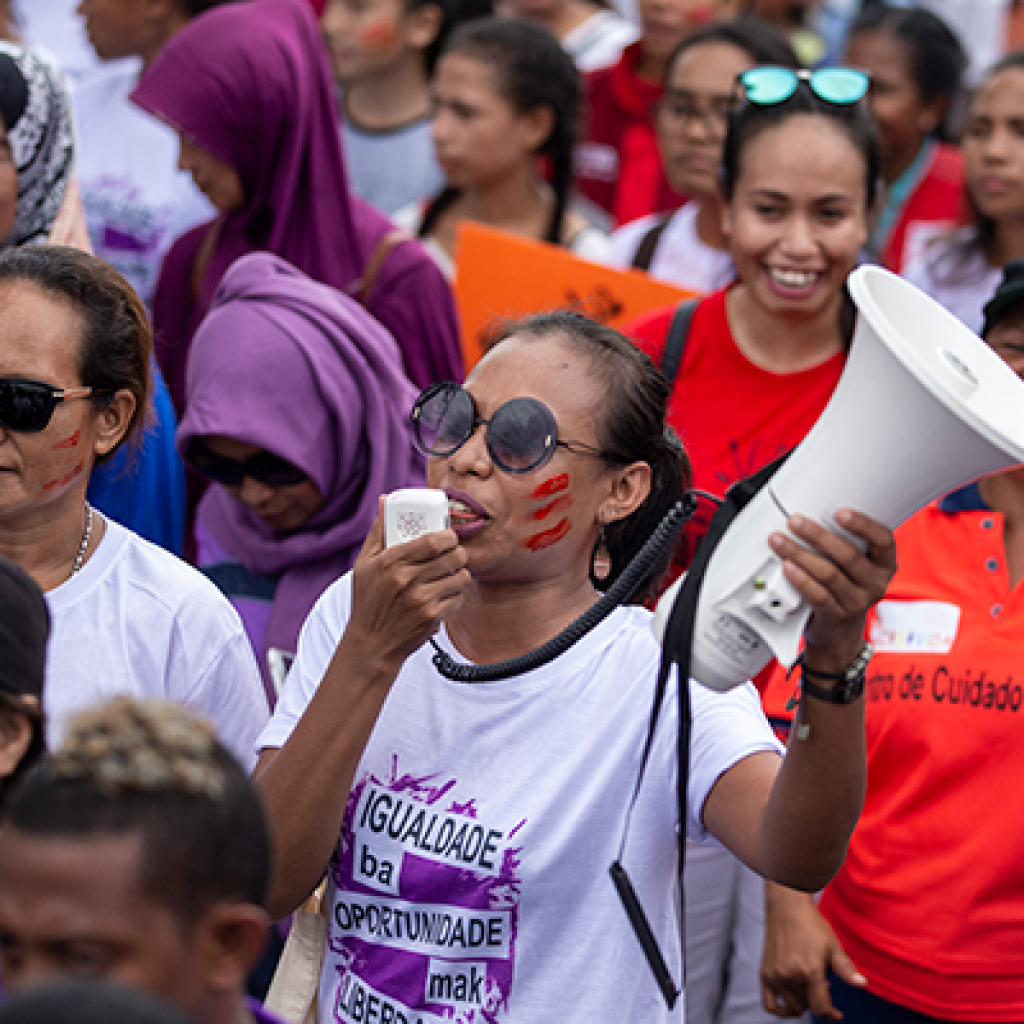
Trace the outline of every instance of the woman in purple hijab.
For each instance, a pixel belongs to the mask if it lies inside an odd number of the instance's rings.
[[[378,496],[401,487],[423,485],[424,464],[412,445],[410,413],[417,391],[404,374],[397,343],[358,303],[317,282],[270,253],[252,253],[240,259],[225,274],[207,316],[196,333],[188,361],[186,409],[176,437],[180,453],[213,483],[200,503],[197,521],[198,563],[239,609],[258,656],[265,683],[271,683],[277,656],[267,657],[271,649],[288,656],[295,651],[300,627],[322,590],[350,568],[377,513]]]
[[[180,415],[184,401],[187,348],[227,268],[248,251],[268,251],[286,259],[314,279],[357,296],[398,341],[407,374],[420,388],[443,379],[462,380],[462,364],[453,303],[446,283],[418,243],[407,239],[393,245],[394,224],[349,193],[339,132],[334,80],[308,0],[252,0],[220,7],[197,18],[176,34],[144,74],[132,97],[137,104],[175,129],[182,140],[181,162],[219,211],[217,219],[182,236],[167,255],[155,295],[153,310],[157,356]],[[372,277],[372,288],[367,296],[362,286]]]

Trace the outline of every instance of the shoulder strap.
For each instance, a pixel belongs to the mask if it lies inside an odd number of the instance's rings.
[[[404,229],[396,228],[385,235],[377,242],[365,266],[363,277],[352,285],[351,293],[364,308],[368,306],[377,278],[387,258],[396,247],[404,242],[412,240],[413,236]]]
[[[700,299],[694,298],[683,302],[678,306],[673,316],[666,339],[659,368],[669,383],[671,390],[674,386],[676,377],[681,366],[692,320]]]
[[[713,553],[734,519],[788,458],[788,452],[749,478],[739,481],[729,488],[687,573],[665,627],[662,656],[648,731],[632,796],[627,812],[619,858],[609,871],[668,1008],[672,1010],[685,983],[685,967],[680,985],[676,985],[634,889],[621,863],[631,817],[654,743],[659,714],[666,692],[670,671],[674,665],[677,671],[678,720],[677,757],[677,812],[680,834],[677,863],[681,946],[685,951],[685,901],[684,876],[688,814],[687,797],[692,726],[690,679],[694,629],[701,588]]]
[[[648,272],[652,264],[654,255],[658,245],[671,219],[672,214],[668,214],[657,221],[643,236],[631,262],[631,268]]]

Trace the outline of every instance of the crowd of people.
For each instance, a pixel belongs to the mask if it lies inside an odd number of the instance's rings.
[[[993,53],[988,15],[962,19],[956,4],[870,0],[19,0],[0,4],[0,909],[1,1022],[79,1020],[292,1024],[546,1024],[549,1020],[753,1024],[784,1017],[869,1024],[1024,1021],[1022,814],[1011,799],[1024,711],[1024,468],[982,478],[922,509],[894,531],[852,508],[835,512],[842,536],[798,514],[768,540],[787,581],[811,610],[796,671],[775,664],[726,694],[664,672],[650,617],[661,591],[694,561],[712,523],[707,501],[617,607],[568,646],[551,644],[623,576],[654,530],[688,494],[721,495],[800,444],[828,403],[848,362],[857,314],[846,280],[863,263],[900,274],[957,316],[1024,379],[1024,50]],[[464,224],[557,247],[609,270],[645,274],[690,296],[613,328],[573,309],[539,310],[492,325],[485,354],[472,366],[455,302]],[[449,528],[388,546],[386,495],[423,486],[446,494]],[[487,682],[472,670],[548,653]]]

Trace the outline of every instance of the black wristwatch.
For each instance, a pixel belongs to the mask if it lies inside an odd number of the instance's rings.
[[[851,704],[862,696],[865,687],[867,666],[873,654],[873,647],[866,642],[859,654],[843,673],[827,673],[808,669],[801,661],[801,692],[822,702],[843,705]],[[830,687],[818,686],[811,680],[815,678],[822,680],[837,680],[836,685]]]

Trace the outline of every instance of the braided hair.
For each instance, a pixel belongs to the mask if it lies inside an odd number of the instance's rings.
[[[582,102],[581,79],[575,66],[556,38],[546,29],[534,23],[512,18],[487,17],[464,24],[452,36],[443,51],[443,56],[457,53],[478,61],[494,71],[500,95],[521,115],[546,106],[552,111],[554,123],[550,135],[537,151],[549,160],[555,203],[544,241],[561,244],[573,177],[573,150],[578,132]],[[459,188],[448,185],[428,207],[419,230],[420,237],[428,237],[442,215],[462,195]]]

